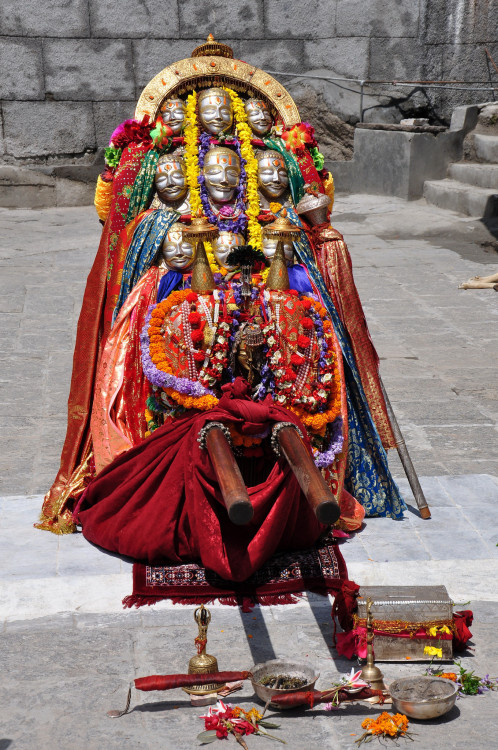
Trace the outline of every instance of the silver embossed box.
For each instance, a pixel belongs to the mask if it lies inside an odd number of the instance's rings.
[[[442,629],[447,628],[451,629],[453,620],[453,604],[444,586],[363,586],[359,591],[356,625],[365,626],[367,611],[367,596],[373,600],[371,609],[374,629],[374,652],[376,661],[431,661],[432,656],[424,652],[424,647],[442,648],[442,661],[452,661],[452,643],[447,634],[441,635]],[[426,632],[435,627],[438,634],[436,638],[429,637]],[[407,637],[398,637],[401,632]],[[438,657],[435,662],[441,661]]]

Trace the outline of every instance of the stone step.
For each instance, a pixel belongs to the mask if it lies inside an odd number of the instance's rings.
[[[448,171],[448,177],[454,180],[469,184],[477,187],[494,189],[498,191],[498,164],[483,164],[467,162],[460,162],[451,164]]]
[[[474,136],[474,143],[477,157],[484,161],[498,164],[498,135],[485,135],[476,133]]]
[[[9,208],[41,208],[59,206],[71,206],[92,205],[94,196],[96,176],[87,169],[82,180],[77,178],[71,171],[71,166],[54,168],[32,169],[10,165],[0,165],[0,207]]]
[[[498,217],[498,190],[478,187],[450,179],[430,180],[424,182],[424,196],[428,202],[441,208],[455,211],[470,216],[486,218]]]

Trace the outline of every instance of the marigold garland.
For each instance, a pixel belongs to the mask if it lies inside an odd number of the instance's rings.
[[[166,352],[163,331],[164,321],[173,307],[182,305],[184,301],[195,303],[199,297],[189,289],[173,292],[152,310],[148,327],[149,347],[149,352],[152,363],[159,370],[168,374],[174,374]],[[220,318],[217,327],[213,344],[205,353],[201,349],[194,354],[195,360],[200,354],[200,361],[205,361],[198,375],[198,382],[204,387],[213,386],[220,378],[228,362],[227,355],[230,326],[227,320]],[[164,388],[164,392],[175,401],[186,409],[208,410],[215,407],[218,402],[218,398],[211,394],[196,396],[181,392],[175,388]],[[201,315],[193,308],[188,317],[192,330],[191,337],[193,341],[202,341],[203,336],[202,332],[203,324]]]
[[[322,368],[318,379],[310,396],[304,396],[296,391],[294,382],[298,369],[304,361],[304,354],[300,351],[291,355],[289,367],[280,367],[278,363],[281,359],[281,347],[276,322],[273,315],[264,329],[269,346],[267,356],[275,376],[275,393],[277,400],[296,414],[307,428],[318,435],[324,435],[327,425],[335,420],[341,409],[341,386],[331,333],[331,324],[327,317],[327,312],[320,303],[303,295],[300,302],[309,315],[319,316],[323,330],[323,341],[326,349],[325,358],[326,365]],[[304,331],[317,328],[316,322],[304,314],[300,323]],[[297,339],[298,348],[305,351],[310,342],[310,337],[302,334]],[[277,375],[283,369],[283,375]],[[298,295],[290,290],[290,294]],[[321,407],[324,411],[316,411]]]
[[[236,130],[240,143],[241,156],[246,161],[245,168],[247,176],[246,195],[248,204],[245,212],[248,218],[247,237],[248,243],[258,250],[262,250],[262,233],[258,218],[260,211],[260,207],[257,183],[258,175],[258,165],[251,142],[252,138],[252,132],[247,122],[247,117],[243,101],[234,90],[227,87],[222,87],[231,97],[236,124]]]
[[[355,740],[357,744],[361,744],[367,740],[368,735],[389,737],[396,738],[402,736],[409,736],[407,730],[408,730],[409,720],[405,715],[397,713],[393,715],[384,711],[376,719],[370,718],[365,719],[360,726],[367,731],[359,740]]]
[[[204,241],[204,247],[212,273],[222,273],[222,275],[226,275],[226,270],[221,268],[218,264],[215,256],[211,242],[207,241]]]
[[[187,98],[185,114],[185,155],[184,155],[186,166],[187,182],[190,192],[190,199],[191,212],[193,216],[202,216],[203,212],[200,191],[199,181],[198,144],[199,130],[196,111],[197,103],[197,93],[194,90]]]
[[[97,180],[94,202],[98,217],[101,221],[105,222],[109,213],[111,205],[113,193],[113,183],[104,181],[100,175]]]

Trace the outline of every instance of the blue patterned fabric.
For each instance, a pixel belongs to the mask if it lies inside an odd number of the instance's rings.
[[[112,324],[114,323],[119,311],[133,288],[145,272],[150,269],[156,258],[168,229],[179,219],[179,214],[173,211],[155,210],[144,216],[138,225],[133,235],[126,257],[123,269],[119,297],[113,313]]]
[[[389,470],[386,452],[374,423],[363,388],[348,334],[339,316],[314,258],[314,253],[303,230],[299,239],[293,243],[298,256],[307,269],[322,298],[324,304],[331,318],[343,354],[348,406],[348,424],[349,428],[348,451],[348,459],[345,482],[346,489],[365,507],[367,516],[389,516],[393,518],[402,518],[406,507],[399,490]],[[294,224],[303,227],[298,215],[293,208],[287,209],[289,217]]]
[[[313,294],[313,289],[305,268],[301,264],[296,264],[287,268],[289,279],[290,288],[295,290],[303,294]]]
[[[174,291],[179,284],[183,279],[183,274],[177,270],[170,269],[161,279],[158,289],[157,298],[157,304],[167,298],[172,291]]]

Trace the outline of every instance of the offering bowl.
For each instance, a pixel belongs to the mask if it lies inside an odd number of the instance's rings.
[[[396,680],[390,684],[389,689],[395,710],[412,718],[426,720],[441,716],[451,710],[455,703],[459,687],[449,679],[432,676],[421,676],[404,678]]]
[[[319,675],[309,664],[288,660],[275,659],[252,666],[250,670],[253,676],[251,680],[252,685],[257,696],[265,703],[275,695],[280,695],[292,692],[305,691],[313,690]],[[283,689],[279,688],[272,688],[262,685],[260,681],[270,675],[285,675],[294,678],[298,678],[306,681],[306,683],[300,687]]]

